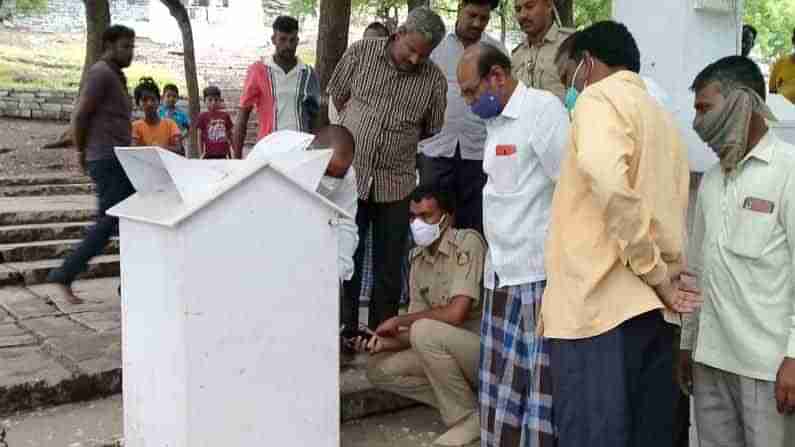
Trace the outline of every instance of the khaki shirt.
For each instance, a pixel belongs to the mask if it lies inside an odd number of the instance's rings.
[[[545,251],[547,282],[541,311],[542,336],[559,339],[581,339],[603,334],[631,318],[664,306],[652,287],[663,282],[670,271],[675,272],[682,264],[689,182],[687,151],[673,117],[661,108],[647,92],[643,79],[629,71],[620,71],[586,88],[577,101],[570,133],[569,146],[553,196],[549,231]]]
[[[555,64],[555,56],[560,45],[569,35],[573,34],[574,29],[562,28],[553,23],[540,45],[530,45],[526,40],[514,49],[512,55],[513,76],[529,87],[548,91],[554,94],[563,102],[565,95],[566,87],[561,82]]]
[[[481,314],[481,301],[484,257],[486,248],[483,238],[475,230],[463,230],[449,229],[444,232],[435,255],[426,248],[415,248],[411,254],[410,285],[410,300],[409,313],[421,312],[449,304],[452,298],[461,295],[473,298],[472,305],[469,317],[463,327],[479,334]]]

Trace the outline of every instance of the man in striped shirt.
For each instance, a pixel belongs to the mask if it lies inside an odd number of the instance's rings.
[[[429,56],[445,35],[445,26],[440,17],[428,8],[414,9],[395,34],[386,39],[366,39],[352,44],[339,63],[329,83],[328,93],[340,114],[340,123],[353,133],[356,144],[354,166],[357,173],[359,200],[357,218],[360,240],[364,240],[371,224],[373,229],[373,258],[375,281],[369,312],[369,326],[374,329],[382,322],[397,314],[401,287],[401,260],[405,249],[408,226],[408,196],[416,185],[416,154],[419,140],[437,134],[442,127],[446,103],[447,82],[440,69],[429,61]],[[358,308],[362,275],[363,251],[360,243],[355,256],[356,271],[353,278],[346,285],[342,322],[347,328],[356,328],[358,324]]]

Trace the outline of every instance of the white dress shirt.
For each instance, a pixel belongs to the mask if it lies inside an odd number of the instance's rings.
[[[421,153],[429,157],[442,157],[451,158],[455,156],[456,147],[460,144],[461,158],[468,160],[482,160],[486,134],[485,124],[480,118],[473,114],[461,95],[461,91],[457,78],[457,67],[465,50],[464,46],[456,34],[452,32],[447,35],[431,54],[430,58],[443,72],[447,80],[447,103],[445,113],[444,125],[440,133],[419,143],[419,149]],[[483,32],[480,42],[491,44],[499,49],[504,53],[509,54],[498,41]]]
[[[487,135],[484,156],[484,170],[489,178],[483,192],[484,232],[489,245],[489,254],[486,258],[484,281],[487,288],[519,285],[544,280],[544,245],[549,221],[551,201],[568,137],[569,118],[560,100],[549,92],[527,88],[520,81],[500,116],[486,121]],[[495,273],[499,278],[499,284],[495,284]]]
[[[795,263],[795,147],[780,140],[771,129],[728,177],[717,164],[704,174],[699,190],[690,245],[688,265],[697,275],[704,299],[701,310],[686,318],[682,333],[681,348],[694,351],[694,361],[731,373],[764,381],[774,381],[782,360],[786,357],[795,358],[795,286],[792,281]]]
[[[354,262],[353,258],[359,241],[358,228],[354,220],[357,212],[358,196],[355,170],[352,165],[348,170],[340,185],[334,191],[327,191],[321,184],[316,191],[350,214],[353,218],[340,217],[335,224],[335,229],[338,241],[338,268],[340,280],[350,280],[354,272]]]

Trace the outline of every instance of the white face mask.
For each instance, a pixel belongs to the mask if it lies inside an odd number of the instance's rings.
[[[318,188],[318,192],[322,194],[331,194],[339,188],[343,181],[343,179],[324,175],[320,180]]]
[[[441,235],[441,225],[444,221],[446,214],[437,224],[429,224],[420,218],[415,218],[411,224],[412,235],[415,243],[421,247],[427,247],[434,243]]]

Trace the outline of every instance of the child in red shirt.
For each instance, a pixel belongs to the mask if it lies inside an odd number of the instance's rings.
[[[217,159],[240,158],[239,155],[232,150],[231,139],[233,128],[233,124],[230,115],[222,109],[223,105],[223,101],[220,89],[216,86],[209,86],[204,89],[203,95],[207,107],[207,111],[200,114],[197,124],[197,127],[200,133],[200,140],[201,158],[206,159]]]

